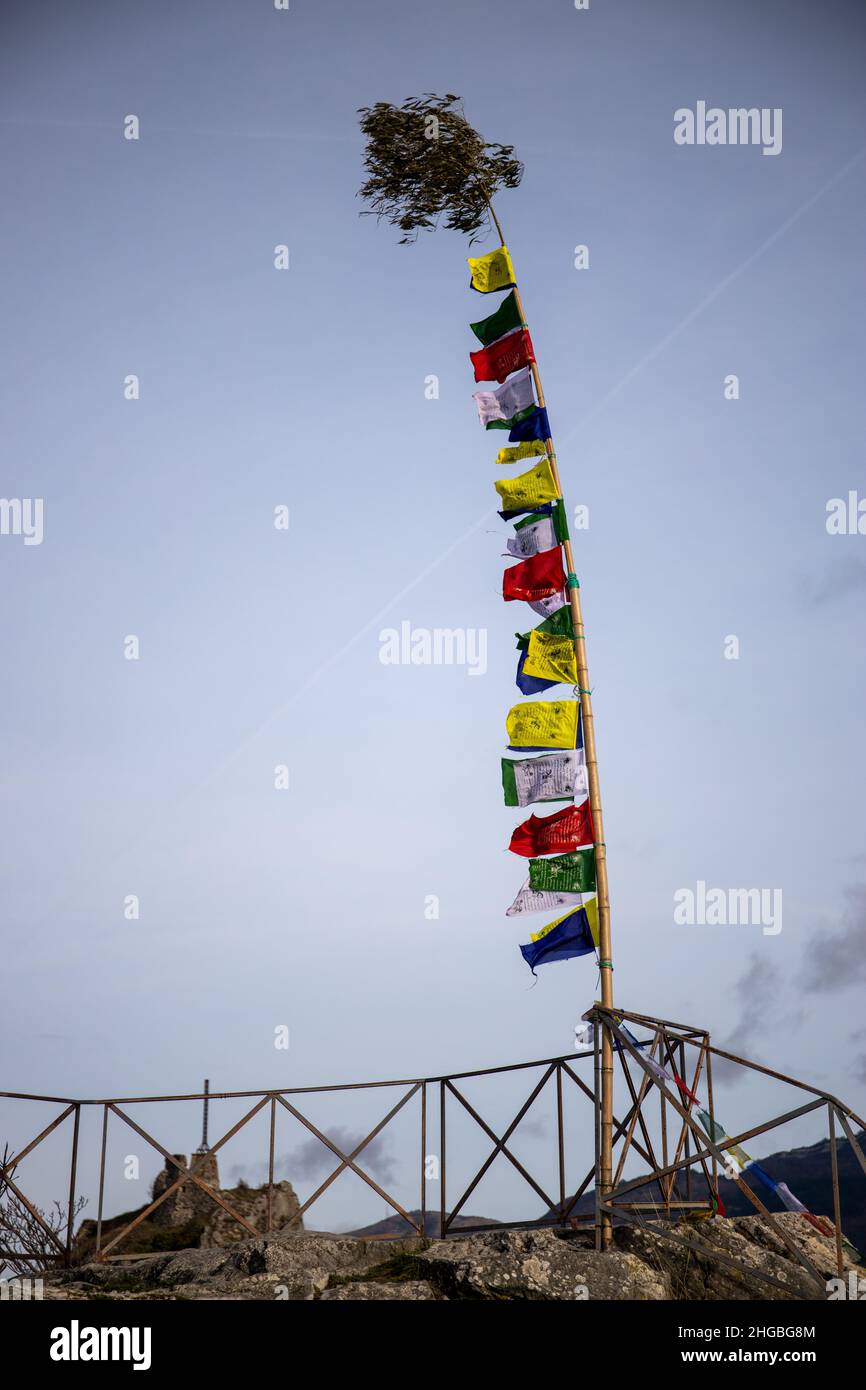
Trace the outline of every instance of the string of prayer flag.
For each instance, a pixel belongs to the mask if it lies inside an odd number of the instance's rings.
[[[536,399],[535,353],[516,290],[516,276],[508,249],[503,245],[484,256],[468,259],[471,287],[480,293],[507,290],[494,312],[469,325],[481,347],[469,353],[476,383],[497,382],[497,386],[472,393],[484,429],[508,429],[509,447],[497,451],[497,466],[531,460],[526,472],[495,482],[502,520],[514,521],[514,535],[506,541],[507,553],[517,561],[504,571],[502,589],[504,601],[524,601],[543,619],[533,630],[516,634],[518,652],[517,685],[523,695],[532,697],[560,684],[578,685],[574,622],[567,594],[562,546],[568,542],[568,525],[547,442],[551,436],[547,411]],[[578,699],[548,700],[531,698],[511,707],[505,720],[509,749],[541,756],[501,759],[504,804],[523,808],[534,803],[565,802],[559,809],[541,818],[533,814],[511,832],[510,851],[529,860],[529,874],[506,913],[509,917],[568,909],[519,947],[534,975],[537,965],[587,955],[596,950],[599,941],[594,836]]]
[[[673,1068],[669,1069],[648,1056],[644,1056],[644,1060],[657,1081],[675,1085],[687,1098],[697,1106],[696,1115],[703,1129],[716,1146],[732,1157],[735,1167],[741,1172],[751,1173],[770,1191],[775,1194],[788,1210],[799,1213],[822,1234],[829,1237],[833,1236],[833,1229],[813,1214],[790,1190],[787,1185],[776,1180],[738,1144],[732,1142],[723,1125],[719,1124],[701,1104],[700,1100],[686,1085]],[[641,1050],[649,1045],[639,1042],[620,1019],[619,1027],[634,1048]]]

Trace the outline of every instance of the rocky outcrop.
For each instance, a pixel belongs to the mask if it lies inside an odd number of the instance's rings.
[[[112,1297],[116,1292],[141,1298],[311,1300],[347,1282],[367,1278],[371,1270],[390,1265],[382,1270],[383,1282],[391,1285],[403,1271],[401,1261],[421,1248],[422,1241],[394,1242],[367,1241],[328,1235],[280,1234],[239,1243],[228,1249],[200,1248],[142,1256],[117,1262],[90,1264],[45,1291],[47,1296],[86,1296]]]
[[[435,1301],[438,1296],[432,1284],[422,1280],[407,1280],[394,1284],[361,1281],[350,1282],[327,1289],[320,1295],[321,1301],[379,1301],[384,1300],[407,1301]]]
[[[701,1300],[810,1299],[816,1296],[814,1279],[761,1217],[757,1216],[701,1221],[699,1232],[670,1225],[671,1232],[691,1242],[692,1248],[662,1240],[648,1228],[627,1228],[617,1232],[618,1245],[648,1263],[663,1262],[668,1279],[671,1298],[692,1301]],[[779,1214],[773,1219],[811,1262],[825,1282],[836,1274],[835,1241],[822,1235],[798,1214]],[[846,1258],[845,1269],[855,1267]]]
[[[430,1276],[447,1296],[464,1299],[553,1300],[619,1299],[624,1300],[663,1300],[670,1297],[670,1284],[665,1274],[635,1255],[615,1250],[604,1253],[586,1249],[580,1238],[563,1236],[551,1230],[503,1231],[437,1243],[419,1256],[418,1264],[430,1268]]]
[[[836,1276],[835,1241],[815,1230],[803,1217],[787,1212],[775,1218],[779,1226],[819,1272],[817,1283],[768,1225],[758,1216],[689,1222],[616,1228],[614,1249],[597,1253],[587,1232],[542,1229],[492,1231],[433,1242],[418,1237],[388,1241],[288,1231],[219,1248],[186,1249],[88,1265],[74,1272],[45,1275],[45,1298],[219,1299],[362,1301],[610,1301],[820,1299],[827,1296],[824,1282]],[[866,1279],[866,1270],[845,1258],[845,1268]]]

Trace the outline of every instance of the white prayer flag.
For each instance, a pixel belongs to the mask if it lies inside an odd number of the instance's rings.
[[[558,909],[567,908],[577,909],[584,905],[585,895],[579,892],[575,893],[551,891],[531,891],[528,878],[505,914],[511,916],[534,912],[550,912]]]
[[[539,614],[545,619],[564,606],[566,602],[566,596],[564,590],[539,600],[529,602],[529,607]]]
[[[805,1213],[809,1210],[802,1203],[790,1190],[784,1182],[779,1182],[776,1187],[776,1191],[787,1210],[800,1213]]]
[[[532,759],[512,760],[506,770],[513,779],[512,788],[517,800],[510,800],[506,803],[524,807],[536,802],[563,801],[571,799],[579,801],[589,794],[584,751],[582,747],[548,754]]]
[[[542,516],[536,521],[525,524],[516,529],[515,538],[507,540],[507,551],[512,555],[523,559],[553,548],[559,543],[551,516]]]
[[[493,390],[473,393],[481,424],[486,427],[489,422],[510,420],[517,413],[535,405],[531,376],[529,367],[525,367],[508,378],[504,384]]]
[[[575,1050],[593,1046],[594,1042],[594,1025],[592,1022],[584,1023],[575,1025],[574,1036],[575,1046]]]
[[[641,1054],[645,1063],[658,1082],[665,1083],[673,1087],[674,1083],[673,1078],[666,1069],[649,1056],[645,1051],[641,1050]]]

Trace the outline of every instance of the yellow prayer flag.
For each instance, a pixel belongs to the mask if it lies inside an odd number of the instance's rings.
[[[578,678],[575,649],[572,638],[552,632],[543,632],[536,629],[530,633],[526,657],[523,668],[523,674],[537,678],[572,684],[577,684]]]
[[[737,1144],[725,1146],[725,1151],[733,1156],[741,1168],[747,1166],[751,1161],[749,1155]]]
[[[542,461],[525,473],[495,482],[495,488],[503,503],[503,510],[533,508],[545,502],[556,500],[559,495],[553,477],[549,460],[545,457]]]
[[[506,447],[499,450],[496,459],[496,464],[501,465],[509,464],[528,458],[540,457],[546,455],[546,446],[544,442],[539,440],[523,442],[515,446]]]
[[[598,947],[599,941],[598,918],[597,897],[593,897],[583,903],[583,909],[586,913],[594,945]],[[538,932],[530,936],[530,940],[534,942],[541,939],[580,908],[574,908],[546,926]]]
[[[512,707],[507,716],[506,725],[509,745],[515,748],[560,748],[573,749],[576,745],[579,703],[576,699],[555,701],[536,701],[526,702]]]
[[[498,249],[479,258],[467,258],[471,273],[471,287],[482,293],[488,293],[508,288],[516,284],[516,279],[508,248],[504,245]]]

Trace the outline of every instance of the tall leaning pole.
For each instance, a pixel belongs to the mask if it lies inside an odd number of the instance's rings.
[[[599,935],[599,964],[601,984],[601,1002],[607,1008],[613,1008],[613,969],[611,919],[602,805],[585,635],[579,584],[570,582],[568,591],[574,630],[574,644],[586,766],[595,845]],[[600,1188],[603,1199],[612,1187],[613,1114],[613,1046],[609,1030],[604,1026],[601,1041],[601,1086]],[[547,437],[545,444],[555,485],[564,506],[564,495],[553,438]],[[530,365],[539,407],[545,408],[546,402],[537,360],[533,360]],[[566,531],[564,549],[568,574],[575,575],[575,568],[570,533]],[[602,1245],[609,1246],[612,1235],[610,1213],[602,1212]],[[506,245],[503,230],[492,204],[488,201],[489,212],[502,245]],[[518,284],[514,285],[515,302],[522,322],[528,323]]]
[[[447,228],[471,235],[492,221],[503,246],[507,244],[491,199],[498,188],[517,188],[524,172],[511,147],[486,142],[465,119],[459,97],[426,95],[397,106],[383,101],[361,110],[361,127],[367,141],[364,162],[368,177],[359,194],[369,205],[364,211],[387,220],[402,231],[401,242],[413,242],[421,230],[432,230],[442,221]],[[601,797],[580,588],[576,578],[571,540],[567,530],[563,545],[568,571],[568,594],[574,630],[574,645],[588,786],[594,833],[602,1006],[613,1008],[613,969],[610,907]],[[600,1120],[598,1185],[603,1200],[612,1187],[613,1107],[613,1042],[609,1028],[603,1025],[601,1040]],[[554,483],[560,499],[563,493],[553,438],[544,441]],[[530,364],[539,408],[546,404],[537,361]],[[612,1237],[611,1215],[601,1212],[601,1246],[608,1247]],[[518,285],[513,291],[520,320],[528,323]]]

